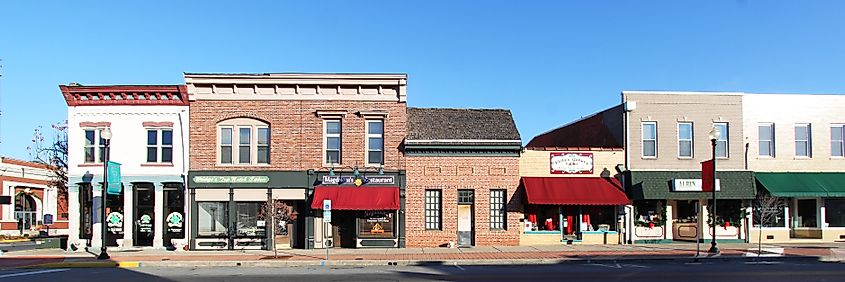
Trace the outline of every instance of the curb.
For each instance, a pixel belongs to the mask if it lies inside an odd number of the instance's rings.
[[[104,261],[102,262],[58,262],[46,263],[29,266],[22,268],[136,268],[140,267],[141,263],[136,261],[132,262],[124,262]]]
[[[8,240],[0,240],[0,243],[10,243],[27,242],[34,241],[34,239],[10,239]]]

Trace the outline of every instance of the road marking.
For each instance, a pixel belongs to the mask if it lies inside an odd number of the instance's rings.
[[[457,264],[457,262],[455,262],[454,265],[455,267],[463,271],[465,271],[465,268],[462,267]]]
[[[65,268],[63,269],[51,269],[35,271],[28,272],[14,273],[10,274],[0,275],[0,278],[16,277],[18,276],[33,275],[42,274],[46,273],[61,272],[69,270],[70,269]]]
[[[611,268],[615,268],[620,269],[623,267],[618,263],[617,263],[614,265],[596,264],[589,264],[587,265],[601,266]]]
[[[632,264],[626,264],[626,266],[640,268],[651,268],[648,266],[638,265]]]

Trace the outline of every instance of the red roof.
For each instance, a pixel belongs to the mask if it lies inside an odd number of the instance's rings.
[[[394,186],[389,187],[373,186],[366,187],[343,186],[316,186],[311,206],[314,209],[322,209],[323,200],[327,199],[332,201],[332,210],[400,210],[399,188]]]
[[[93,106],[116,105],[168,105],[189,106],[187,89],[185,85],[123,85],[101,86],[58,85],[66,101],[68,106]]]
[[[590,177],[523,177],[521,180],[526,193],[528,204],[555,205],[624,205],[630,202],[621,187],[620,183],[614,178]]]

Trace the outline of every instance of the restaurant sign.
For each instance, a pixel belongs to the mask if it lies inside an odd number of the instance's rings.
[[[353,176],[333,176],[324,175],[322,178],[322,184],[356,184],[356,186],[360,186],[362,184],[389,185],[395,184],[394,176],[367,176],[359,178],[360,184],[356,183],[356,178]]]
[[[550,152],[550,173],[555,174],[593,174],[593,153],[556,152]]]
[[[255,183],[259,184],[268,183],[270,179],[268,176],[194,176],[192,180],[196,183],[231,183],[246,184]]]
[[[673,179],[672,184],[672,191],[679,192],[703,192],[702,185],[702,179]],[[720,180],[716,178],[716,185],[715,190],[720,192]]]

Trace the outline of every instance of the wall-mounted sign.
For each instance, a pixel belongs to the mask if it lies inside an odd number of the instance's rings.
[[[387,185],[391,185],[395,184],[394,176],[367,176],[359,178],[360,184],[356,182],[355,176],[330,176],[326,175],[322,177],[322,184],[355,184],[358,186],[365,184]]]
[[[194,176],[192,180],[196,183],[232,183],[245,184],[256,183],[261,184],[270,182],[269,176]]]
[[[555,174],[593,174],[593,153],[556,152],[552,152],[550,155],[550,173]]]
[[[679,192],[703,192],[702,185],[702,179],[674,179],[672,182],[672,191]],[[720,192],[720,180],[716,178],[716,186],[715,190]]]

